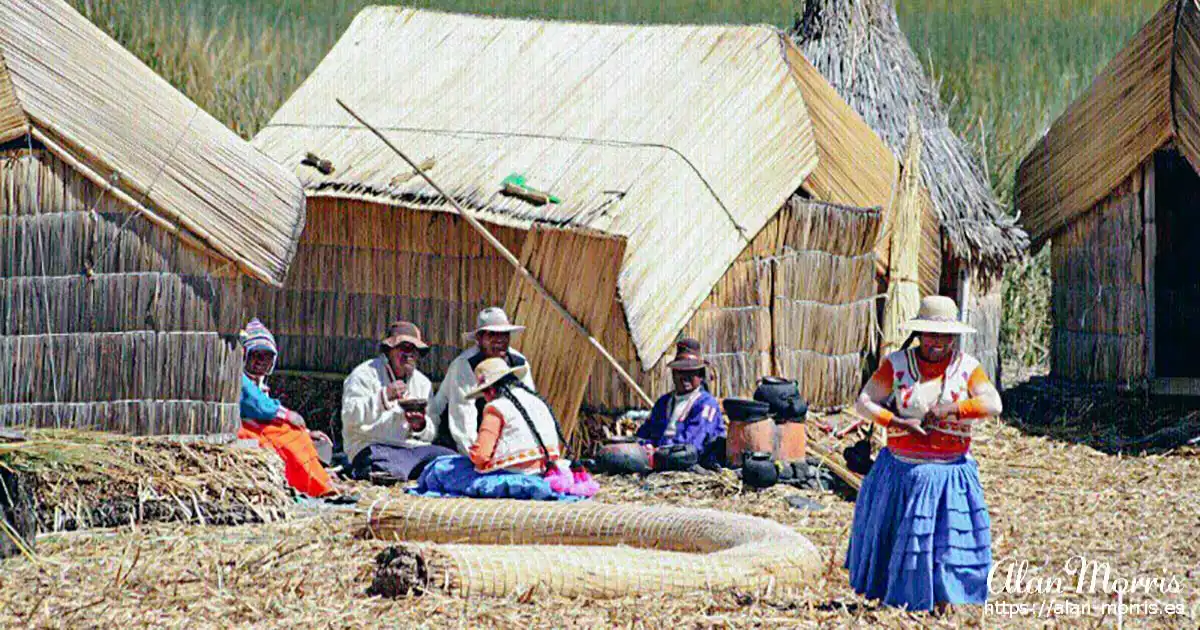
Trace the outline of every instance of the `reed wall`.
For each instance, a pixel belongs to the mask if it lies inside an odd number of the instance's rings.
[[[963,336],[962,349],[978,360],[994,383],[1000,388],[1002,380],[999,341],[1002,313],[1002,295],[1001,278],[992,278],[992,283],[983,290],[981,280],[977,278],[972,281],[972,291],[966,307],[966,323],[976,329],[976,334]]]
[[[474,327],[476,314],[485,306],[505,304],[513,274],[511,266],[461,219],[450,213],[414,210],[354,200],[316,197],[309,200],[307,221],[296,256],[282,289],[246,280],[247,308],[275,333],[280,349],[279,368],[303,371],[345,373],[378,353],[378,342],[388,322],[402,318],[418,324],[432,349],[418,367],[436,382],[441,380],[450,361],[467,345],[461,334]],[[491,232],[513,252],[521,252],[525,232],[491,225]],[[513,346],[521,349],[522,338],[518,335]]]
[[[775,373],[796,380],[811,409],[826,410],[846,406],[856,397],[863,381],[868,354],[874,352],[877,338],[876,261],[874,250],[881,219],[878,211],[792,199],[781,213],[788,230],[781,235],[775,260],[774,339]]]
[[[1063,228],[1052,240],[1053,322],[1051,368],[1055,376],[1072,381],[1132,383],[1146,377],[1146,306],[1143,268],[1144,260],[1143,200],[1142,193],[1143,173],[1140,169],[1092,209]]]
[[[236,430],[241,356],[233,336],[242,322],[241,283],[235,275],[124,207],[43,148],[10,146],[0,153],[0,424],[103,429],[137,434],[230,432]]]
[[[680,335],[698,338],[711,365],[709,385],[716,397],[750,396],[760,377],[775,374],[800,380],[802,393],[816,409],[836,407],[851,402],[861,384],[866,354],[873,350],[876,325],[874,297],[876,264],[874,252],[881,212],[794,198],[756,236],[732,264]],[[651,371],[641,371],[619,307],[615,305],[604,337],[607,346],[652,397],[670,389],[669,363],[674,351],[665,355]],[[612,370],[596,368],[583,403],[591,410],[612,412],[644,406],[629,393]]]

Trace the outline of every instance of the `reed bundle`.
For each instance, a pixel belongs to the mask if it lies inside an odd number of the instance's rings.
[[[921,238],[921,195],[920,170],[922,145],[915,118],[909,122],[909,135],[904,160],[904,172],[901,180],[899,194],[892,217],[890,258],[888,272],[887,297],[883,311],[881,356],[898,349],[903,344],[909,333],[900,327],[907,321],[916,316],[920,306],[921,292],[918,282],[919,275]]]
[[[775,323],[777,334],[789,340],[787,349],[801,349],[832,356],[854,353],[865,353],[874,349],[873,342],[876,322],[875,317],[875,300],[871,298],[852,303],[831,305],[808,301],[788,300],[781,298],[776,305]]]
[[[585,232],[536,226],[527,233],[520,257],[521,263],[596,339],[601,339],[616,300],[617,280],[625,250],[625,241],[597,232]],[[537,385],[558,417],[564,436],[571,439],[585,390],[594,365],[597,371],[614,372],[609,365],[595,362],[596,354],[588,338],[571,326],[558,311],[527,282],[514,274],[509,289],[505,308],[512,319],[527,327],[520,337],[520,343],[536,353],[534,366]]]
[[[152,521],[181,521],[205,524],[237,524],[272,521],[286,517],[286,507],[292,503],[283,478],[282,463],[275,454],[259,448],[235,448],[207,442],[162,438],[133,438],[104,433],[62,430],[29,431],[26,442],[0,443],[0,465],[15,472],[32,490],[39,531],[44,532],[127,525]]]
[[[238,400],[241,351],[230,341],[212,332],[170,332],[134,331],[130,332],[6,336],[0,339],[0,387],[0,402],[7,403],[119,401],[126,400],[186,400],[232,402]]]
[[[819,250],[833,255],[854,257],[873,251],[882,219],[882,212],[878,209],[866,208],[819,202],[794,196],[784,206],[782,222],[785,228],[781,233],[777,251],[789,250]]]
[[[819,302],[825,304],[844,304],[874,298],[876,286],[874,275],[875,260],[873,252],[852,257],[831,255],[821,251],[795,251],[772,260],[775,273],[777,299]]]
[[[773,259],[775,299],[772,304],[774,373],[797,380],[812,409],[836,409],[853,400],[861,383],[866,355],[874,350],[876,321],[875,290],[875,244],[882,217],[879,211],[808,202],[794,201],[787,207],[791,220],[782,254]]]
[[[153,330],[176,331],[235,331],[242,323],[240,282],[205,276],[190,276],[159,272],[134,272],[113,274],[48,276],[0,277],[0,335],[41,335],[67,332],[78,333],[98,333]]]
[[[115,401],[10,403],[0,404],[0,425],[20,427],[65,428],[114,432],[133,435],[162,435],[173,434],[196,435],[233,432],[240,426],[241,417],[238,403],[189,400],[121,400]]]
[[[792,528],[765,519],[710,510],[651,506],[609,505],[594,503],[573,505],[497,500],[492,501],[407,498],[372,508],[363,532],[368,537],[434,545],[406,545],[409,554],[415,554],[424,579],[416,586],[446,591],[463,597],[482,596],[504,597],[536,591],[540,594],[605,599],[645,593],[672,594],[701,590],[715,591],[729,588],[795,590],[814,583],[822,562],[815,546]],[[389,575],[389,566],[383,563],[376,574],[376,589],[393,596],[404,594],[386,590],[402,576]]]

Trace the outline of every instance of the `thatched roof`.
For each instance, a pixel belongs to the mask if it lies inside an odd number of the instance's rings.
[[[946,237],[947,254],[969,265],[995,274],[1007,263],[1019,258],[1027,245],[1027,237],[1010,217],[1005,216],[991,190],[986,176],[968,147],[950,129],[939,98],[899,26],[893,6],[886,0],[807,0],[804,13],[791,35],[806,55],[853,108],[899,156],[905,145],[910,114],[917,116],[924,147],[922,163],[923,182],[931,194]]]
[[[296,178],[227,129],[61,0],[5,0],[0,3],[0,143],[35,134],[67,162],[81,165],[102,180],[115,181],[117,189],[145,208],[159,224],[172,226],[212,253],[236,263],[242,270],[274,285],[282,283],[304,223],[304,196]]]
[[[1037,248],[1061,229],[1087,212],[1119,186],[1154,152],[1172,141],[1194,168],[1200,165],[1200,9],[1195,0],[1170,0],[1131,40],[1097,76],[1087,91],[1073,102],[1038,141],[1019,167],[1016,184],[1016,198],[1022,225],[1029,231]]]
[[[638,354],[646,369],[656,362],[739,253],[817,166],[817,149],[802,92],[786,60],[787,40],[776,30],[758,27],[594,25],[488,18],[374,6],[361,12],[325,59],[254,140],[256,145],[298,173],[311,196],[358,197],[394,205],[452,212],[422,180],[334,103],[340,97],[418,160],[428,158],[429,171],[442,187],[491,223],[523,228],[539,223],[596,230],[628,239],[618,289]],[[499,193],[503,179],[518,172],[562,200],[539,207]],[[333,163],[329,176],[300,163],[308,151]]]

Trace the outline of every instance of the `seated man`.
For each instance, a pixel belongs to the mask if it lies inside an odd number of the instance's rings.
[[[524,330],[524,326],[513,325],[504,311],[497,307],[487,307],[478,314],[476,330],[464,333],[464,337],[474,341],[474,345],[455,358],[447,369],[445,377],[429,408],[429,415],[443,426],[448,433],[447,445],[456,448],[462,455],[467,455],[471,446],[477,441],[478,428],[482,409],[478,409],[474,401],[467,398],[466,393],[478,385],[474,371],[480,363],[489,358],[502,358],[509,367],[527,366],[519,380],[531,390],[535,390],[531,369],[525,357],[510,346],[511,334]]]
[[[659,398],[646,422],[639,428],[636,435],[656,448],[678,445],[689,445],[695,449],[700,465],[710,468],[716,467],[723,456],[724,442],[726,431],[719,402],[703,387],[707,363],[699,354],[699,343],[693,339],[683,339],[677,345],[677,355],[668,365],[672,372],[674,391]]]
[[[244,351],[244,370],[241,381],[240,407],[242,426],[238,433],[239,439],[255,439],[262,447],[274,449],[284,462],[285,477],[290,485],[300,492],[313,497],[324,497],[338,493],[321,463],[313,441],[317,440],[330,441],[324,433],[308,430],[300,414],[283,406],[279,400],[270,397],[265,377],[273,372],[277,356],[277,348],[273,334],[256,318],[250,321],[240,335]]]
[[[416,368],[417,359],[428,350],[418,327],[409,322],[399,321],[390,324],[381,342],[379,355],[357,366],[345,380],[342,401],[343,444],[345,453],[351,460],[351,476],[365,480],[372,473],[382,473],[399,480],[415,479],[427,463],[438,456],[456,454],[453,450],[431,444],[438,426],[426,415],[426,408],[432,389],[431,381]]]

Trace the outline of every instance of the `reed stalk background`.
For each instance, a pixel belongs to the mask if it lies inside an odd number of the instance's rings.
[[[979,151],[998,197],[1009,206],[1015,169],[1029,146],[1163,1],[1155,0],[896,0],[901,25],[939,87],[954,129]],[[382,0],[70,0],[81,11],[204,108],[244,136],[251,137],[312,70],[363,6],[388,3]],[[803,8],[803,0],[561,0],[407,0],[405,5],[456,11],[607,22],[764,23],[788,29]],[[1048,250],[1007,272],[1002,340],[1005,359],[1016,366],[1034,366],[1046,363],[1050,330]]]

